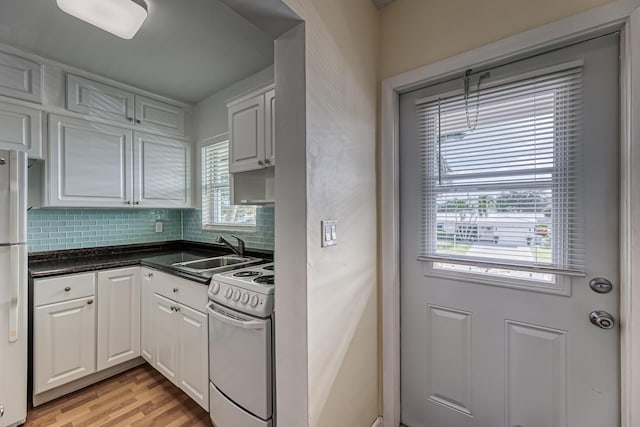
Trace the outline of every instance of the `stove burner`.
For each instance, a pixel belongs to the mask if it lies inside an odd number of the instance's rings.
[[[266,276],[262,276],[257,278],[253,280],[255,283],[262,284],[273,285],[274,283],[274,276],[272,275],[268,275]]]
[[[274,271],[274,265],[269,265],[271,266],[267,266],[263,268],[263,270]]]
[[[244,271],[238,272],[233,274],[234,277],[252,277],[260,275],[261,274],[257,271],[254,271],[250,270],[248,271]]]

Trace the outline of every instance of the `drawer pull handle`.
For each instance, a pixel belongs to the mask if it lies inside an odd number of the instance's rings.
[[[64,290],[65,292],[69,292],[71,289],[71,287],[65,287]]]
[[[151,273],[150,273],[146,276],[149,278],[153,278],[153,274]]]
[[[173,293],[178,293],[178,288],[173,288]]]
[[[90,301],[87,301],[88,306],[89,305],[93,304],[93,300],[88,300]]]

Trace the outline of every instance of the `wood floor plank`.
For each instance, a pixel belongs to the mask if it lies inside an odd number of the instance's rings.
[[[25,427],[112,427],[116,426],[147,427],[159,426],[164,427],[172,426],[189,427],[212,427],[209,414],[183,392],[151,367],[145,364],[91,386],[38,407],[29,409]]]

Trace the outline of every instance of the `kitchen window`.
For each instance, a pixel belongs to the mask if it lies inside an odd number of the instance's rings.
[[[253,229],[256,225],[256,206],[231,205],[231,176],[229,172],[229,141],[225,139],[202,148],[202,229],[241,228]]]
[[[485,83],[484,87],[417,101],[418,139],[421,149],[423,176],[423,235],[419,258],[431,262],[430,271],[454,274],[467,274],[488,278],[504,278],[526,282],[556,283],[558,275],[581,275],[584,271],[578,178],[581,169],[580,138],[582,66],[574,63],[499,82]]]

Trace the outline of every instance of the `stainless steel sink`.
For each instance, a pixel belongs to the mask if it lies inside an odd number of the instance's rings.
[[[227,271],[232,269],[250,266],[262,262],[262,260],[258,258],[248,257],[242,257],[235,255],[227,255],[184,262],[182,262],[173,264],[173,266],[179,269],[197,273],[215,273]]]

